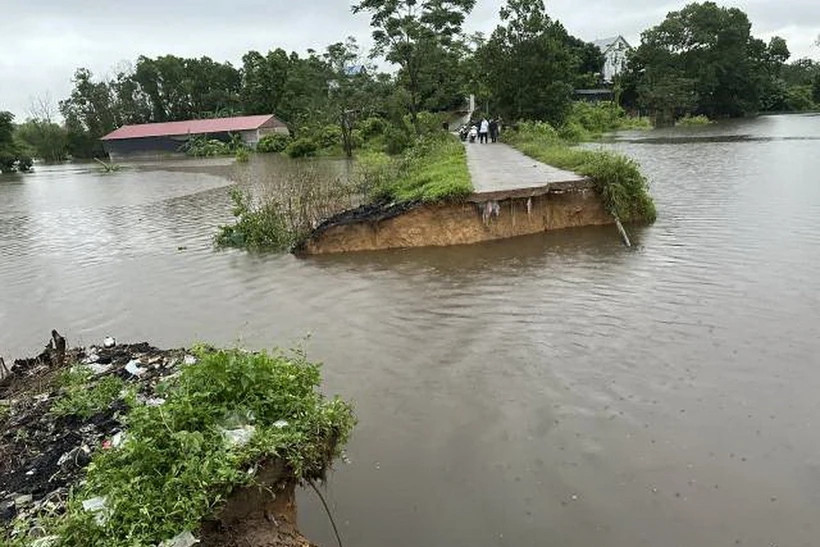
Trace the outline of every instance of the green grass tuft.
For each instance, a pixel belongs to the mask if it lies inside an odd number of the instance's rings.
[[[391,159],[384,155],[372,154],[360,158],[365,177],[369,182],[371,198],[378,200],[388,200],[400,202],[417,201],[431,202],[458,199],[473,193],[473,188],[467,165],[465,148],[456,137],[447,133],[440,132],[425,136],[414,146],[408,150],[399,158]]]
[[[51,408],[51,412],[58,416],[67,416],[72,415],[87,419],[109,408],[112,403],[118,398],[125,385],[123,381],[117,377],[109,376],[91,385],[93,374],[87,367],[78,366],[61,374],[57,381],[62,387],[62,395]]]
[[[705,126],[714,123],[711,119],[704,115],[690,116],[692,115],[686,115],[675,122],[676,126],[688,127],[699,126]]]

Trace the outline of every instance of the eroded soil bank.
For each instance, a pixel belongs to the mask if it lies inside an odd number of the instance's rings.
[[[384,204],[364,207],[337,215],[320,225],[297,252],[309,255],[402,248],[469,244],[574,227],[610,224],[615,222],[605,209],[598,194],[588,181],[555,184],[539,189],[476,194],[464,201],[441,203]]]
[[[48,347],[36,358],[16,360],[9,369],[4,368],[0,382],[0,523],[0,545],[16,524],[25,523],[35,529],[40,517],[59,515],[65,512],[70,490],[82,482],[94,452],[116,448],[128,429],[123,420],[128,405],[120,398],[87,416],[60,413],[55,406],[61,398],[61,375],[79,363],[93,371],[92,389],[106,378],[115,377],[136,390],[138,401],[148,405],[161,405],[164,399],[156,387],[165,379],[177,374],[183,364],[191,364],[196,358],[184,349],[160,350],[146,343],[117,345],[112,339],[108,347],[96,346],[68,349],[63,360],[52,347]],[[196,535],[204,546],[313,546],[297,529],[295,495],[296,481],[281,461],[260,462],[256,474],[256,485],[235,491],[212,519],[203,523]],[[181,536],[172,546],[187,545],[186,538]],[[43,545],[52,545],[57,540],[43,537]]]

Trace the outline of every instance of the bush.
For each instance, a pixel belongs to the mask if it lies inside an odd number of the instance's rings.
[[[342,141],[342,133],[341,128],[337,125],[327,125],[320,130],[316,138],[317,141],[320,148],[330,148],[341,145]]]
[[[234,203],[233,215],[236,219],[235,223],[231,225],[220,226],[215,242],[218,247],[232,247],[256,250],[269,250],[280,251],[290,249],[296,242],[297,236],[288,224],[279,202],[271,201],[254,206],[251,197],[245,194],[238,189],[232,189],[231,198]]]
[[[293,141],[286,147],[285,152],[290,158],[297,158],[310,157],[316,155],[320,147],[318,142],[312,138],[308,137],[303,137]]]
[[[235,154],[235,158],[237,162],[244,163],[248,162],[250,158],[250,154],[248,150],[244,148],[239,148]]]
[[[407,129],[396,127],[391,125],[385,130],[384,137],[384,151],[388,154],[393,155],[397,155],[402,153],[413,145],[413,137]]]
[[[256,147],[256,151],[262,153],[279,153],[284,152],[291,141],[291,137],[286,134],[280,134],[276,133],[267,135],[261,138]]]
[[[205,135],[192,136],[181,148],[187,155],[195,157],[211,157],[229,155],[235,153],[230,144],[221,141],[216,139],[208,139]]]
[[[692,115],[686,115],[675,122],[676,126],[692,127],[693,126],[702,126],[709,125],[714,122],[704,115],[690,116]]]
[[[361,133],[361,137],[365,140],[371,139],[384,133],[387,127],[387,123],[384,119],[377,117],[371,117],[361,121],[358,125],[358,129]]]

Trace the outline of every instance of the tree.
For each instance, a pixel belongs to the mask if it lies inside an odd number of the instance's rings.
[[[0,173],[9,173],[17,171],[28,171],[31,167],[32,163],[30,158],[26,156],[19,145],[15,140],[14,133],[15,129],[14,124],[14,115],[6,111],[0,111]]]
[[[23,145],[30,149],[33,155],[47,162],[59,162],[65,160],[68,154],[68,148],[67,133],[65,129],[54,121],[56,117],[56,112],[49,94],[32,99],[29,109],[29,119],[16,128],[16,136]]]
[[[361,0],[352,7],[355,14],[364,11],[370,12],[375,44],[374,54],[384,55],[389,62],[399,65],[401,74],[400,83],[407,92],[411,120],[418,134],[419,130],[418,115],[421,104],[422,80],[425,68],[434,57],[451,46],[454,38],[460,33],[466,16],[472,11],[477,0]]]
[[[640,92],[639,102],[652,108],[661,108],[664,112],[655,112],[662,120],[673,110],[679,114],[691,112],[716,117],[738,116],[758,111],[767,94],[776,88],[775,81],[783,64],[790,55],[784,39],[773,37],[768,45],[751,35],[751,24],[746,14],[737,8],[723,8],[712,2],[689,4],[681,10],[670,12],[661,24],[645,31],[640,45],[630,59],[630,73],[625,79]],[[693,83],[692,93],[676,93],[673,88],[675,82],[681,79]],[[666,99],[658,102],[663,94]]]
[[[367,69],[362,62],[359,47],[354,37],[349,37],[346,42],[333,44],[328,47],[324,57],[332,72],[333,78],[329,83],[328,96],[341,131],[343,148],[347,157],[352,157],[354,148],[353,133],[357,120],[365,108],[367,99],[364,93],[366,87],[362,85],[368,78]]]
[[[478,55],[489,87],[500,112],[506,117],[517,119],[537,119],[559,124],[563,121],[569,108],[580,59],[569,46],[570,37],[562,25],[547,15],[543,0],[509,0],[500,13],[503,24],[496,28],[487,44],[479,50]]]

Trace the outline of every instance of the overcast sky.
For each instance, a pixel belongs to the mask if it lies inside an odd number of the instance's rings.
[[[352,16],[349,0],[105,0],[0,0],[0,110],[10,110],[20,118],[26,117],[32,97],[49,95],[55,103],[70,94],[72,73],[78,67],[87,67],[98,75],[111,75],[121,63],[133,61],[140,54],[155,56],[169,53],[181,56],[207,56],[239,65],[241,57],[248,50],[266,51],[276,47],[303,52],[309,48],[320,49],[351,34],[369,44],[369,19],[364,15]],[[689,3],[683,0],[548,0],[549,15],[562,21],[572,34],[590,40],[622,34],[634,45],[638,44],[641,31],[662,21],[666,13]],[[776,34],[786,38],[794,59],[801,57],[820,59],[820,48],[812,45],[820,32],[820,0],[717,0],[720,4],[739,7],[748,13],[756,36],[766,39]],[[489,32],[498,24],[498,11],[504,0],[479,0],[464,30]]]

